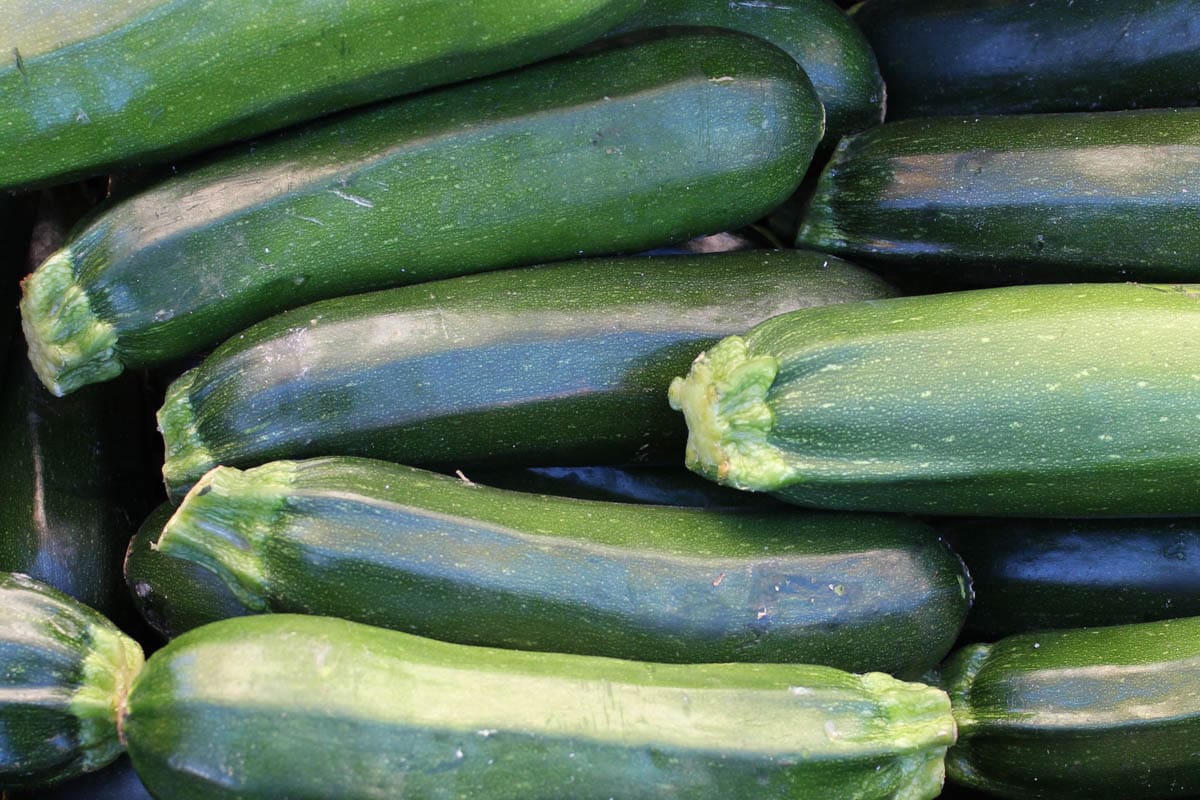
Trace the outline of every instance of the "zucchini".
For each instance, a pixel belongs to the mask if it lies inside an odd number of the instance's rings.
[[[127,756],[123,756],[108,766],[98,771],[86,774],[50,787],[40,787],[26,791],[0,791],[0,800],[154,800],[136,775]]]
[[[138,383],[132,375],[110,385],[93,387],[65,400],[56,400],[45,391],[23,354],[19,335],[10,351],[0,388],[0,541],[0,570],[23,572],[66,593],[109,616],[124,621],[133,615],[121,578],[121,562],[132,520],[142,517],[156,489],[149,455],[151,440],[143,424],[148,413]]]
[[[1200,513],[1200,451],[1194,446],[1200,391],[1200,286],[1084,284],[1007,287],[805,309],[765,321],[743,336],[731,336],[698,357],[687,376],[671,382],[671,406],[683,410],[689,426],[687,466],[723,484],[770,493],[794,503],[840,509],[1007,516],[1171,515]]]
[[[956,782],[1008,798],[1159,798],[1193,796],[1200,791],[1200,771],[1195,754],[1200,748],[1200,688],[1197,684],[1197,666],[1200,662],[1200,617],[1130,625],[1022,634],[988,645],[973,645],[957,652],[944,667],[942,682],[952,699],[960,739],[947,756],[947,774]]]
[[[465,5],[451,0],[374,0],[352,3],[317,3],[280,0],[251,8],[236,0],[170,2],[166,0],[126,0],[116,5],[95,0],[2,0],[0,15],[6,22],[0,40],[5,59],[0,68],[0,144],[0,188],[48,183],[100,172],[113,165],[149,163],[253,135],[344,108],[515,67],[565,51],[593,39],[641,5],[637,0],[480,0]]]
[[[936,526],[953,537],[955,548],[969,567],[978,600],[967,617],[967,636],[973,641],[989,641],[1016,633],[1039,630],[1128,624],[1177,617],[1200,616],[1200,579],[1193,560],[1200,549],[1200,519],[1056,520],[964,520]]]
[[[784,52],[733,31],[686,32],[576,56],[399,101],[225,153],[100,212],[25,282],[22,312],[32,360],[49,389],[60,395],[131,368],[163,363],[213,344],[254,322],[317,299],[497,268],[606,253],[636,251],[750,223],[787,198],[799,183],[823,129],[823,111],[804,72]]]
[[[194,562],[162,553],[155,548],[164,526],[176,510],[170,503],[163,503],[149,515],[129,542],[124,564],[125,581],[134,604],[144,620],[163,637],[171,638],[193,628],[221,619],[255,613],[241,602],[211,570]]]
[[[433,641],[331,618],[268,614],[218,622],[183,635],[153,655],[133,685],[122,726],[134,767],[153,795],[179,800],[200,800],[335,797],[346,800],[389,797],[540,799],[794,797],[918,800],[936,796],[942,783],[942,758],[955,733],[945,693],[876,673],[858,676],[823,667],[767,664],[661,665],[568,655],[473,648]]]
[[[1200,281],[1200,244],[1192,221],[1200,210],[1200,108],[1080,114],[925,119],[886,124],[845,140],[821,177],[796,241],[797,246],[880,264],[940,275],[944,281],[978,284],[1088,280]]]
[[[233,338],[172,384],[158,418],[167,449],[163,474],[174,499],[216,464],[247,466],[275,459],[334,454],[367,456],[406,463],[464,469],[490,464],[605,463],[675,458],[686,429],[662,400],[661,388],[704,345],[781,312],[810,305],[888,295],[892,290],[872,274],[828,257],[790,252],[750,252],[688,257],[590,260],[485,274],[325,301],[276,316]]]
[[[829,150],[844,136],[878,124],[883,120],[885,96],[884,85],[875,56],[862,32],[832,0],[794,0],[788,3],[734,2],[727,0],[647,0],[644,6],[616,28],[616,34],[672,26],[699,26],[731,29],[765,39],[791,55],[807,74],[825,110],[826,128],[822,148]]]
[[[504,491],[385,462],[331,456],[302,462],[275,462],[246,472],[219,466],[191,490],[155,545],[159,554],[200,564],[215,572],[245,607],[260,612],[290,612],[339,617],[458,643],[681,663],[741,661],[823,664],[857,672],[872,670],[919,676],[949,652],[971,603],[969,579],[960,561],[930,528],[907,519],[785,511],[739,512],[609,503]]]
[[[950,115],[1037,113],[1191,106],[1197,103],[1195,75],[1200,69],[1200,5],[1194,0],[1037,0],[867,0],[853,14],[870,41],[888,85],[888,119]]]
[[[35,786],[62,780],[105,766],[119,756],[123,747],[118,740],[117,707],[144,661],[140,647],[101,615],[59,591],[17,573],[0,573],[0,787]]]

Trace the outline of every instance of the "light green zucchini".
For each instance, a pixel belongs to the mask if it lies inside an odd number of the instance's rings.
[[[947,698],[940,690],[875,673],[858,676],[823,667],[764,664],[668,665],[446,644],[331,618],[268,614],[218,622],[183,635],[153,655],[135,682],[125,707],[123,728],[134,767],[152,793],[175,800],[267,800],[322,797],[356,800],[403,797],[514,800],[720,798],[728,797],[923,800],[940,792],[945,749],[956,736]]]
[[[683,411],[689,425],[688,466],[709,477],[740,488],[772,492],[791,503],[841,509],[1003,516],[1172,515],[1200,513],[1200,347],[1200,286],[1081,284],[1013,287],[884,300],[801,310],[768,320],[741,336],[731,336],[695,359],[688,376],[670,384],[670,403]]]

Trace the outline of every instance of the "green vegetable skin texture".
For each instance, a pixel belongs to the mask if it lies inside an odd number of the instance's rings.
[[[1200,108],[1085,114],[923,119],[886,124],[844,141],[822,175],[797,240],[797,246],[940,276],[945,280],[979,284],[1088,280],[1191,281],[1200,278],[1200,249],[1195,225],[1200,207]]]
[[[859,510],[1010,516],[1116,516],[1197,514],[1200,510],[1200,453],[1194,443],[1200,424],[1200,287],[1118,284],[1013,287],[894,299],[804,310],[774,318],[709,350],[670,390],[673,406],[683,407],[689,423],[688,467],[732,485],[764,491],[801,505]]]
[[[57,399],[46,392],[25,357],[20,337],[12,345],[0,385],[0,536],[0,570],[22,572],[51,585],[114,619],[133,614],[121,580],[121,562],[132,521],[141,517],[155,488],[148,455],[152,443],[142,425],[147,410],[137,381],[124,379],[105,386],[91,387],[67,399]]]
[[[121,751],[116,724],[116,704],[143,663],[141,648],[101,615],[60,592],[18,573],[0,573],[0,787],[35,786],[71,777],[100,768],[118,757]]]
[[[682,465],[672,466],[659,465],[646,467],[609,465],[604,466],[552,467],[533,467],[522,469],[473,470],[468,477],[474,482],[497,488],[584,499],[690,507],[767,507],[779,504],[771,498],[716,485],[685,469]]]
[[[98,215],[24,287],[23,314],[35,365],[57,394],[113,375],[125,367],[160,363],[195,351],[272,314],[322,298],[496,268],[647,248],[749,223],[788,197],[801,179],[823,130],[823,110],[800,66],[777,49],[743,34],[693,31],[573,57],[434,92],[326,122],[224,156],[157,185]]]
[[[853,13],[878,57],[888,87],[888,119],[950,115],[1034,113],[1188,106],[1197,105],[1196,73],[1200,70],[1200,3],[1195,0],[1037,0],[868,0]]]
[[[879,671],[918,676],[949,653],[970,605],[970,581],[960,561],[930,528],[907,519],[785,511],[741,512],[648,506],[559,498],[486,488],[454,478],[379,461],[334,457],[298,462],[275,462],[246,472],[222,467],[208,474],[190,493],[155,544],[160,555],[189,560],[213,569],[246,607],[262,612],[291,612],[338,617],[459,643],[681,663],[741,661],[822,664],[856,672]]]
[[[791,251],[757,252],[686,257],[589,260],[472,276],[318,303],[269,319],[230,340],[171,386],[159,417],[167,452],[163,473],[174,498],[216,464],[247,466],[275,459],[333,454],[358,455],[418,465],[445,465],[451,470],[489,464],[509,467],[559,462],[606,463],[660,459],[675,462],[687,430],[663,400],[662,389],[706,344],[782,312],[806,306],[891,295],[892,289],[871,274],[835,259]]]
[[[170,503],[163,503],[150,514],[129,542],[124,564],[125,582],[134,604],[144,620],[164,637],[172,638],[188,630],[221,619],[255,613],[238,599],[213,571],[195,562],[162,553],[155,548],[164,526],[176,510]]]
[[[943,669],[942,684],[951,693],[960,741],[948,754],[947,771],[952,780],[1008,798],[1158,798],[1192,796],[1200,791],[1200,771],[1195,754],[1200,747],[1200,690],[1197,686],[1197,666],[1200,662],[1200,617],[1131,625],[1025,634],[1004,639],[992,645],[974,645],[957,652]]]
[[[0,188],[38,184],[99,172],[111,164],[143,164],[256,134],[355,105],[503,70],[563,52],[592,39],[638,7],[638,0],[480,0],[466,4],[441,0],[372,0],[332,4],[313,0],[268,0],[255,5],[252,13],[241,0],[130,0],[117,4],[85,0],[3,0],[0,15],[6,22],[0,42],[6,60],[0,66],[0,146]]]
[[[446,644],[330,618],[269,615],[219,622],[186,634],[156,653],[138,677],[127,702],[123,729],[135,768],[153,794],[183,800],[337,797],[346,800],[410,797],[433,798],[485,797],[530,800],[641,798],[807,797],[910,800],[935,797],[940,788],[944,750],[955,738],[947,700],[942,691],[876,674],[857,676],[822,667],[777,665],[660,665],[578,656],[471,648]]]
[[[644,6],[621,24],[615,31],[621,33],[661,27],[694,25],[727,28],[762,38],[781,48],[797,61],[809,77],[826,111],[825,141],[832,147],[842,136],[879,124],[883,119],[885,91],[875,56],[864,36],[844,12],[829,0],[796,0],[788,3],[734,2],[727,0],[647,0]]]
[[[973,579],[977,599],[967,619],[967,641],[989,641],[1008,635],[1035,630],[1103,626],[1200,615],[1200,572],[1194,562],[1200,552],[1200,520],[1193,518],[1176,519],[1068,520],[963,520],[952,525],[938,524],[936,529],[951,536]]]

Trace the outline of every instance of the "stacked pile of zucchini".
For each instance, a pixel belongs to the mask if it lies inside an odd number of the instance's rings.
[[[847,15],[830,0],[771,3],[710,0],[372,0],[363,3],[211,0],[0,0],[0,220],[0,571],[0,795],[16,798],[839,798],[912,800],[979,791],[1008,798],[1200,796],[1200,599],[1192,554],[1200,540],[1200,109],[1200,0],[867,0]]]

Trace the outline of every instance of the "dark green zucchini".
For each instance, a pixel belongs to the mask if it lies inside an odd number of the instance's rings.
[[[1198,100],[1196,75],[1200,70],[1200,2],[1193,0],[964,0],[866,0],[853,14],[877,55],[888,88],[888,119],[950,115],[1035,113],[1194,106]]]
[[[10,352],[0,389],[0,543],[0,570],[27,573],[113,618],[128,619],[132,612],[121,574],[122,558],[132,525],[162,493],[156,488],[150,459],[149,413],[134,375],[128,375],[110,385],[91,387],[65,400],[55,399],[43,388],[23,354],[23,343],[18,336]]]
[[[497,488],[584,499],[690,507],[725,507],[767,506],[774,504],[771,498],[716,485],[678,466],[608,465],[604,466],[554,467],[532,467],[524,469],[472,470],[467,477],[473,482]]]
[[[1033,633],[1009,637],[991,645],[972,645],[957,652],[943,669],[942,684],[951,696],[960,739],[947,756],[947,774],[956,782],[1007,798],[1120,798],[1124,799],[1190,797],[1200,792],[1200,672],[1200,617],[1130,625]]]
[[[683,410],[689,426],[687,466],[721,483],[774,494],[790,502],[827,508],[924,513],[1048,517],[1200,514],[1200,448],[1195,447],[1200,394],[1200,286],[1081,284],[998,288],[812,308],[775,317],[741,336],[729,337],[696,359],[687,378],[677,378],[668,390],[672,406]]]
[[[0,786],[9,788],[47,784],[103,767],[121,754],[122,746],[118,739],[118,709],[143,661],[141,648],[101,615],[60,592],[18,573],[0,573]]]
[[[763,41],[728,31],[686,32],[572,57],[395,102],[230,152],[112,206],[82,227],[64,249],[47,260],[24,286],[23,315],[32,359],[51,391],[61,394],[119,373],[125,367],[161,363],[204,348],[258,320],[317,299],[497,268],[614,252],[632,252],[750,223],[787,198],[801,179],[823,130],[823,111],[805,74],[791,58]]]
[[[825,110],[826,127],[823,147],[830,148],[843,136],[879,124],[883,118],[885,94],[884,86],[874,54],[865,37],[847,15],[830,0],[792,0],[787,3],[751,2],[730,2],[726,0],[647,0],[644,6],[618,26],[615,32],[622,33],[671,26],[699,26],[725,28],[759,37],[779,47],[793,57],[808,75]]]
[[[1195,561],[1200,555],[1200,519],[1056,520],[965,520],[936,524],[938,530],[951,536],[974,581],[978,600],[968,615],[966,635],[973,641],[990,641],[1013,634],[1037,630],[1105,626],[1200,615],[1200,572]]]
[[[154,546],[160,537],[164,526],[176,509],[168,503],[164,503],[152,512],[129,542],[124,565],[125,581],[134,604],[144,620],[164,637],[171,638],[193,628],[221,619],[255,613],[241,602],[211,570],[194,562],[159,552]]]
[[[797,246],[933,275],[952,283],[989,284],[1081,280],[1200,281],[1200,190],[1200,108],[1081,114],[926,119],[887,124],[845,140],[822,175],[797,239]]]
[[[355,105],[508,69],[564,52],[601,34],[641,4],[637,0],[479,0],[466,4],[445,0],[370,0],[352,3],[272,2],[251,6],[236,0],[217,1],[124,0],[118,4],[89,0],[4,0],[0,5],[0,49],[6,56],[0,67],[0,189],[98,173],[112,165],[148,163],[254,135]]]
[[[247,471],[218,467],[196,484],[154,545],[159,554],[191,561],[213,570],[245,607],[260,612],[291,612],[338,617],[466,644],[683,663],[739,661],[822,664],[848,670],[921,675],[949,652],[971,603],[970,581],[960,561],[930,527],[900,518],[775,511],[754,512],[608,503],[504,491],[385,462],[334,456],[299,462],[276,462]]]
[[[874,673],[860,677],[824,667],[769,664],[649,664],[580,656],[474,648],[437,642],[330,618],[269,615],[216,622],[178,638],[150,658],[129,695],[123,727],[132,762],[151,793],[176,800],[273,800],[285,798],[494,798],[498,800],[597,800],[614,797],[636,800],[821,797],[825,800],[924,800],[940,792],[945,749],[956,736],[947,698],[940,690]]]
[[[167,452],[163,473],[175,498],[215,464],[246,466],[278,459],[342,453],[459,470],[479,466],[676,460],[687,430],[662,399],[662,387],[704,345],[781,312],[812,305],[885,296],[892,290],[870,273],[829,257],[786,251],[751,251],[695,257],[591,260],[486,274],[326,301],[277,316],[233,338],[171,386],[159,417]]]
[[[25,790],[0,791],[0,800],[153,800],[133,770],[131,762],[125,755],[106,767],[50,787]]]

